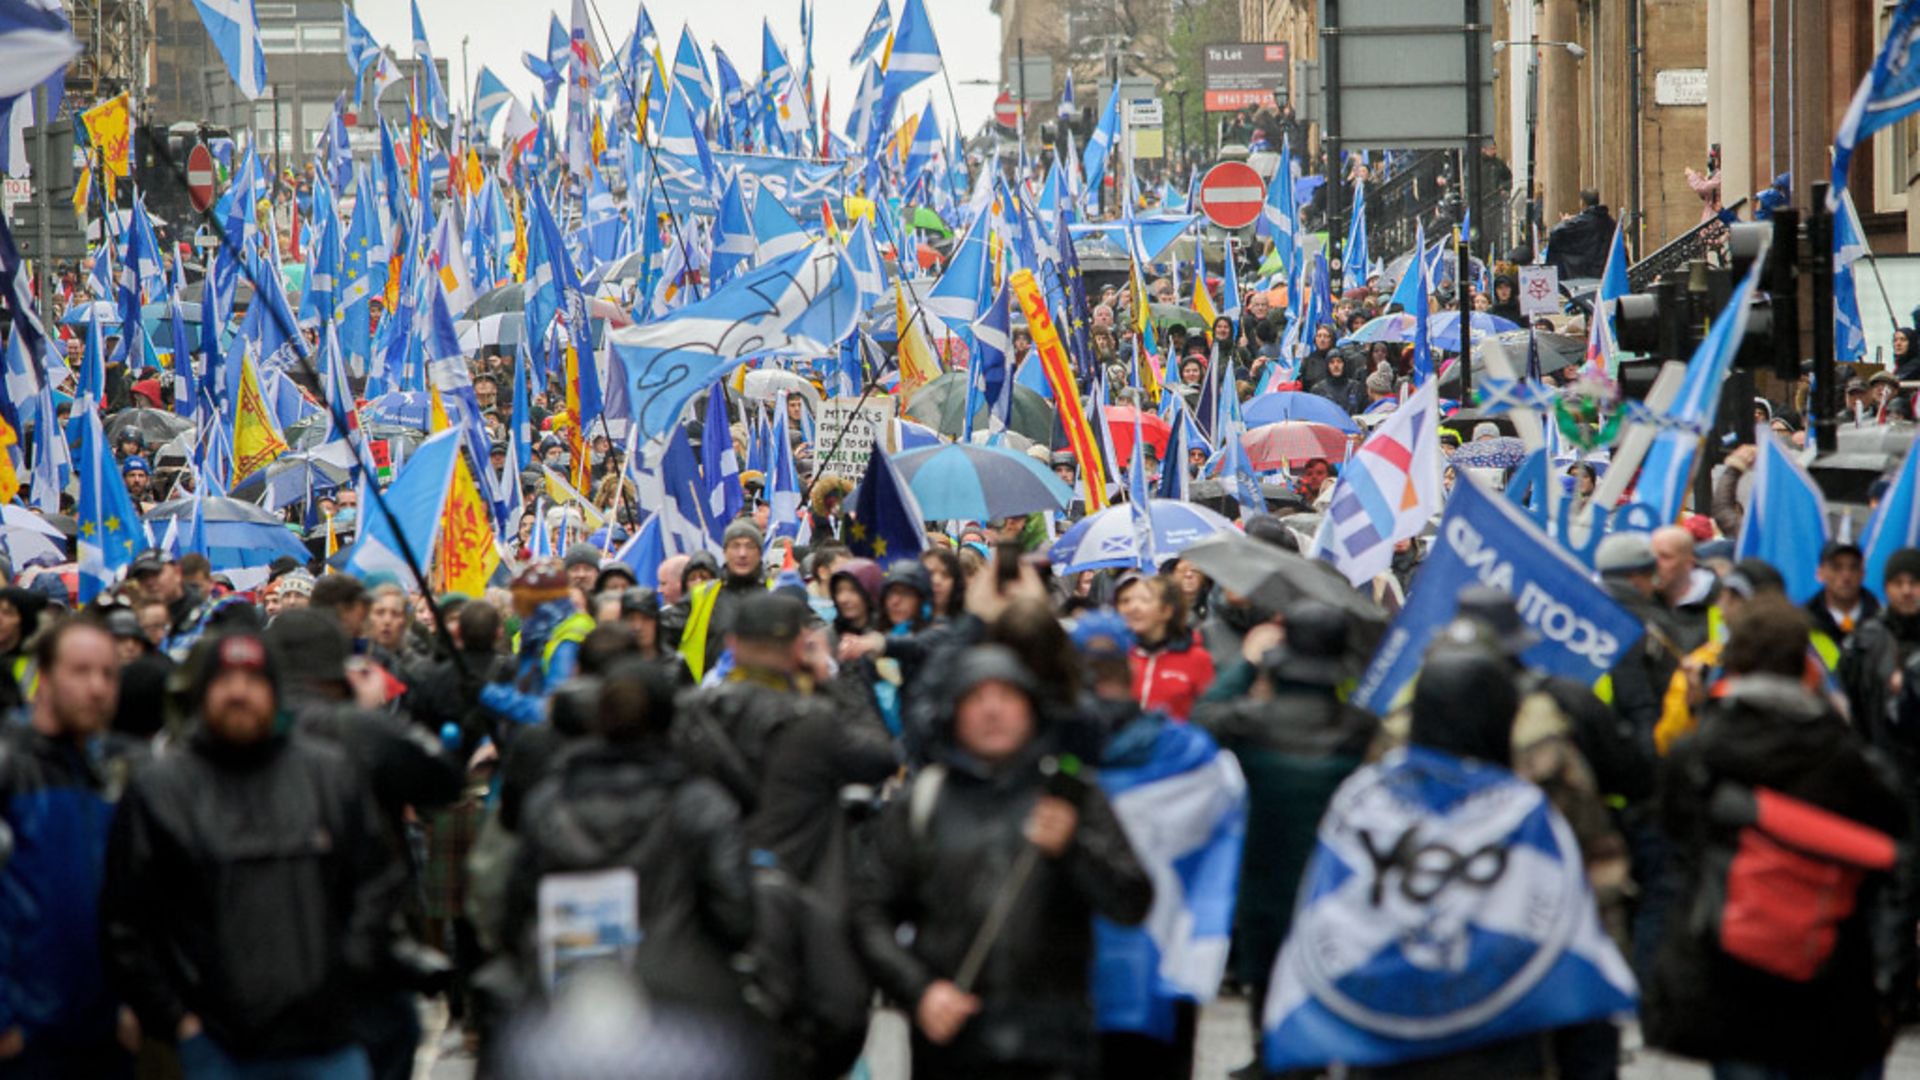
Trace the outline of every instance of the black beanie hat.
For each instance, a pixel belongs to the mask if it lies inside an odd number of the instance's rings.
[[[1920,579],[1920,548],[1903,548],[1892,553],[1885,564],[1884,579],[1889,580],[1904,574]]]

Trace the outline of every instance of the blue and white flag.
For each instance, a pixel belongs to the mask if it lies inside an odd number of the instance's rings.
[[[724,532],[738,514],[744,500],[738,459],[729,424],[724,382],[710,388],[702,432],[701,471],[703,482],[703,499],[708,531],[715,546],[720,545]]]
[[[752,215],[753,229],[759,260],[763,266],[807,249],[813,242],[799,222],[780,200],[764,193],[755,199]]]
[[[1832,165],[1832,180],[1828,198],[1829,210],[1837,210],[1840,196],[1847,191],[1851,156],[1860,141],[1920,110],[1920,0],[1902,0],[1893,13],[1879,55],[1853,97],[1836,133]]]
[[[423,75],[422,92],[425,99],[422,103],[428,118],[436,127],[445,128],[449,122],[449,109],[447,97],[428,41],[418,6],[418,0],[410,0],[411,8],[414,58],[420,62]],[[195,0],[199,4],[205,0]]]
[[[61,5],[53,0],[22,0],[0,9],[0,100],[23,94],[59,72],[82,51],[72,32],[71,24]],[[245,3],[250,17],[252,3],[240,0]],[[200,3],[204,20],[207,6]]]
[[[1863,532],[1864,575],[1863,586],[1877,596],[1884,596],[1885,566],[1891,554],[1904,548],[1920,547],[1920,455],[1910,449],[1893,484],[1876,506]]]
[[[463,435],[458,429],[450,428],[424,441],[409,455],[384,497],[386,513],[370,512],[361,520],[359,535],[347,559],[348,570],[361,575],[385,571],[410,580],[411,566],[425,567],[430,564]]]
[[[1333,563],[1352,584],[1359,588],[1389,567],[1396,542],[1418,535],[1441,505],[1441,458],[1438,441],[1437,381],[1429,379],[1355,451],[1343,468],[1312,553]]]
[[[1854,263],[1870,254],[1854,203],[1849,192],[1842,191],[1839,209],[1832,216],[1832,256],[1834,264],[1833,291],[1835,311],[1835,360],[1849,362],[1862,360],[1866,354],[1864,324],[1860,313]]]
[[[825,354],[855,329],[859,316],[858,291],[846,262],[829,244],[816,244],[749,271],[704,299],[651,322],[608,331],[607,342],[626,370],[634,421],[645,439],[665,433],[674,425],[689,400],[751,357],[797,348],[813,354]]]
[[[343,2],[344,48],[349,66],[358,77],[383,54],[383,48],[359,19],[351,4]]]
[[[1296,210],[1291,173],[1291,155],[1288,141],[1283,137],[1281,159],[1267,193],[1260,216],[1255,225],[1256,236],[1270,237],[1280,258],[1282,268],[1290,278],[1295,273],[1297,234]]]
[[[1787,598],[1797,604],[1808,602],[1823,589],[1816,572],[1828,537],[1827,506],[1822,492],[1791,452],[1791,448],[1773,434],[1768,425],[1759,424],[1756,430],[1757,462],[1736,545],[1736,559],[1759,558],[1778,569],[1784,579]]]
[[[95,401],[90,398],[75,398],[72,426],[78,433],[72,459],[79,478],[75,516],[78,527],[75,550],[78,564],[78,599],[83,605],[111,587],[132,561],[136,552],[147,545],[140,517],[124,485],[120,470],[109,450]],[[42,427],[58,426],[45,419],[41,421]]]
[[[1429,643],[1456,614],[1459,591],[1476,584],[1497,588],[1513,596],[1521,616],[1540,640],[1521,656],[1528,667],[1590,684],[1606,673],[1643,633],[1640,623],[1620,608],[1591,580],[1590,572],[1536,525],[1523,510],[1485,492],[1471,476],[1462,476],[1456,483],[1428,555],[1416,575],[1406,601],[1355,687],[1351,700],[1360,707],[1384,716],[1416,673]]]
[[[1086,200],[1091,201],[1096,195],[1105,176],[1108,158],[1119,130],[1120,86],[1117,82],[1110,95],[1094,133],[1090,136],[1084,151],[1082,163]]]
[[[1272,1072],[1331,1065],[1378,1067],[1439,1057],[1495,1042],[1632,1011],[1638,993],[1632,973],[1600,923],[1577,839],[1540,789],[1500,767],[1411,746],[1357,772],[1341,785],[1321,822],[1288,939],[1274,968],[1262,1023],[1265,1067]]]
[[[254,0],[193,0],[207,31],[237,87],[249,99],[258,99],[267,89],[268,77]]]
[[[1636,487],[1637,500],[1650,508],[1653,520],[1665,522],[1678,519],[1698,443],[1713,421],[1722,386],[1745,334],[1750,312],[1749,302],[1766,259],[1763,253],[1737,287],[1689,361],[1679,393],[1669,407],[1644,460]]]
[[[1357,178],[1354,183],[1353,199],[1347,240],[1341,254],[1343,291],[1366,286],[1367,267],[1370,261],[1366,204],[1364,183]]]
[[[1077,118],[1078,108],[1075,99],[1073,73],[1070,67],[1067,72],[1061,97],[1057,112],[1057,118],[1062,120],[1071,121]]]
[[[513,95],[504,82],[487,67],[483,66],[478,78],[474,100],[475,119],[483,131],[490,128],[496,115],[513,100]]]
[[[881,47],[892,32],[893,22],[886,0],[879,0],[878,7],[849,62],[853,66],[858,66],[867,60]]]
[[[897,100],[898,94],[942,71],[942,57],[923,0],[906,0],[894,38],[885,73],[886,93]]]
[[[1141,865],[1154,884],[1154,903],[1142,925],[1122,928],[1102,918],[1095,921],[1094,998],[1098,1030],[1144,1034],[1168,1042],[1175,1038],[1175,1001],[1208,1002],[1217,992],[1228,960],[1247,811],[1245,780],[1233,755],[1221,752],[1215,741],[1197,726],[1161,723],[1148,758],[1139,764],[1102,764],[1097,778]]]

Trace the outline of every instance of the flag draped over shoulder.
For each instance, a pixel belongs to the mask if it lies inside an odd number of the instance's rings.
[[[1575,836],[1538,787],[1496,766],[1411,746],[1359,771],[1342,784],[1321,822],[1289,936],[1274,968],[1262,1023],[1265,1067],[1276,1072],[1339,1063],[1359,1067],[1378,1067],[1447,1055],[1503,1040],[1631,1011],[1637,992],[1632,972],[1602,928]]]

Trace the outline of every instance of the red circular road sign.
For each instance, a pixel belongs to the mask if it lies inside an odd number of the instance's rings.
[[[195,211],[204,213],[213,205],[215,196],[215,173],[212,155],[203,143],[193,146],[187,161],[186,176],[189,199]]]
[[[994,103],[994,115],[996,123],[1003,128],[1012,129],[1017,126],[1020,111],[1018,106],[1008,92],[1003,92]]]
[[[1240,162],[1229,161],[1218,164],[1209,170],[1202,180],[1199,191],[1201,208],[1211,222],[1225,229],[1234,230],[1250,225],[1258,219],[1265,197],[1265,186],[1259,174],[1250,166]]]

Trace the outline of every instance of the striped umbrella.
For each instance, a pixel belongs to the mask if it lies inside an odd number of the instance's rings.
[[[1071,501],[1074,493],[1045,464],[1023,453],[995,447],[954,443],[898,454],[893,461],[914,494],[926,519],[986,521],[1044,511],[1062,511]]]

